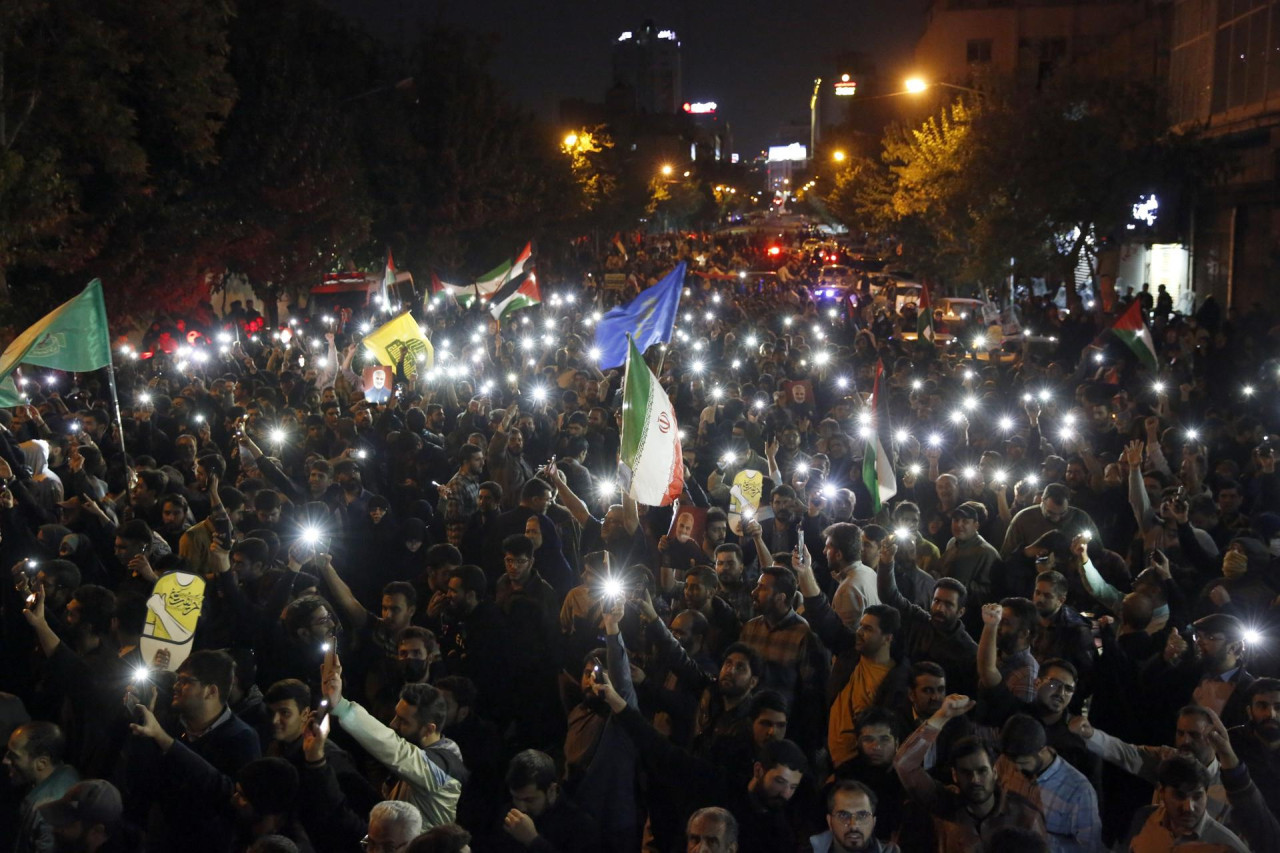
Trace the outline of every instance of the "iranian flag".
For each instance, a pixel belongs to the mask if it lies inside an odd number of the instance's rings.
[[[884,369],[882,361],[877,361],[871,404],[871,421],[863,429],[866,440],[866,445],[863,456],[862,478],[872,498],[873,515],[880,513],[883,504],[895,496],[897,489],[896,473],[890,451],[892,447],[890,428],[887,384],[884,380]]]
[[[920,298],[917,308],[918,315],[917,322],[918,341],[931,346],[934,344],[935,334],[933,323],[932,308],[927,285],[922,285]]]
[[[667,394],[628,337],[628,353],[624,375],[619,471],[622,490],[638,503],[653,506],[669,505],[680,496],[684,488],[682,453],[675,413]]]
[[[537,282],[536,273],[531,270],[520,282],[512,282],[502,288],[492,296],[489,308],[491,315],[501,323],[506,316],[518,310],[542,303],[540,289]]]
[[[1158,370],[1158,361],[1151,333],[1144,320],[1140,303],[1135,300],[1130,307],[1109,330],[1132,350],[1141,363],[1154,373]]]

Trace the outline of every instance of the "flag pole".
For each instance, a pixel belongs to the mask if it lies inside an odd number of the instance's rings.
[[[123,462],[128,457],[125,450],[124,433],[115,377],[114,356],[112,355],[111,360],[107,368],[109,385],[115,409],[115,416],[122,459]]]

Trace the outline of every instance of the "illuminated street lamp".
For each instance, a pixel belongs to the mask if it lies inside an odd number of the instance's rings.
[[[913,94],[922,94],[930,88],[935,86],[942,87],[973,94],[983,94],[980,90],[973,88],[942,81],[938,81],[928,82],[919,77],[912,77],[903,82],[906,93]]]
[[[662,175],[668,177],[672,175],[674,171],[673,165],[669,164],[662,165],[660,170]]]
[[[842,150],[835,150],[832,154],[832,158],[834,162],[841,163],[845,161],[847,157],[846,153]]]
[[[563,142],[565,147],[571,149],[577,146],[578,140],[578,136],[576,133],[570,132],[564,138]]]

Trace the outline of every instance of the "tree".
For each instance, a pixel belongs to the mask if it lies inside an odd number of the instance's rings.
[[[1080,260],[1095,252],[1095,238],[1121,233],[1137,197],[1176,183],[1190,188],[1210,180],[1222,163],[1214,148],[1193,131],[1170,131],[1161,97],[1148,86],[1063,72],[1035,91],[995,85],[982,96],[960,99],[915,129],[892,128],[885,136],[880,164],[856,159],[840,175],[827,203],[844,218],[866,223],[897,237],[914,266],[952,281],[1000,281],[1009,272],[1009,259],[1015,257],[1019,273],[1069,281]]]
[[[432,267],[466,276],[482,272],[538,234],[568,238],[567,226],[584,205],[570,163],[559,148],[562,139],[510,104],[486,70],[491,44],[470,33],[435,28],[422,33],[411,67],[417,85],[412,103],[390,98],[379,103],[373,120],[381,132],[363,137],[364,158],[375,207],[374,233],[382,242],[402,249],[406,265],[423,275]]]
[[[0,298],[11,317],[43,310],[24,297],[27,284],[39,282],[43,296],[51,277],[81,283],[118,231],[185,191],[190,173],[216,160],[216,136],[235,98],[234,83],[226,71],[228,5],[204,0],[14,0],[0,8]],[[108,283],[109,300],[121,293]],[[10,292],[10,275],[21,290]]]

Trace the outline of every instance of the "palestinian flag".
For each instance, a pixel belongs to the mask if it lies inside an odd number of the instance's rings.
[[[1140,303],[1136,299],[1127,311],[1115,322],[1110,331],[1134,352],[1140,362],[1153,372],[1158,371],[1158,360],[1150,330],[1145,323]]]
[[[871,422],[866,428],[866,445],[863,457],[862,479],[871,496],[873,515],[880,513],[884,503],[896,495],[897,481],[894,463],[891,455],[892,447],[888,400],[888,386],[885,380],[883,362],[877,361],[871,404]]]
[[[682,451],[674,409],[666,393],[629,336],[623,388],[622,423],[620,443],[619,479],[623,491],[638,503],[653,506],[670,505],[684,490]]]
[[[506,285],[512,282],[521,282],[533,268],[532,251],[532,244],[528,243],[520,253],[512,259],[503,263],[481,276],[474,284],[466,286],[454,285],[443,285],[453,295],[461,307],[468,308],[478,299],[492,301],[497,293]]]
[[[427,300],[428,304],[439,295],[441,303],[446,301],[451,302],[457,307],[456,287],[443,283],[433,269],[431,281],[431,291]]]
[[[628,260],[628,254],[622,241],[620,232],[616,232],[611,243],[618,251],[621,255],[624,261]]]
[[[489,312],[500,324],[509,313],[541,303],[541,295],[535,272],[531,269],[522,280],[510,282],[493,295],[489,304]]]
[[[928,346],[933,346],[935,338],[931,302],[927,285],[922,285],[920,298],[917,308],[917,326],[918,342]]]

